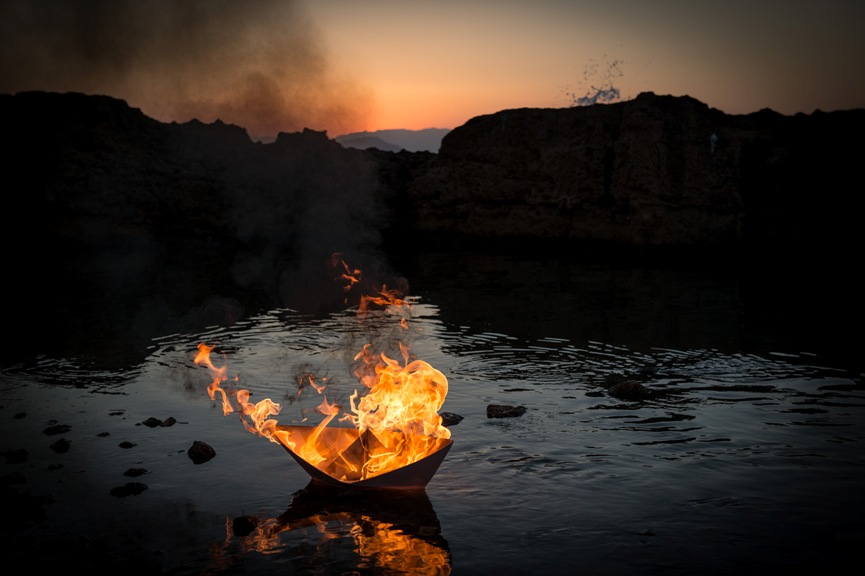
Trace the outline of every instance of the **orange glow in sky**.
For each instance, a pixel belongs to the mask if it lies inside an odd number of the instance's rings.
[[[191,4],[162,0],[140,3],[5,0],[0,6],[0,93],[28,90],[76,91],[116,96],[160,121],[219,120],[245,127],[252,137],[266,138],[308,127],[336,136],[356,130],[454,128],[475,116],[518,107],[565,107],[600,88],[614,87],[623,101],[644,91],[692,97],[730,114],[744,114],[767,108],[786,114],[865,107],[865,36],[860,30],[865,18],[865,3],[858,0],[731,0],[723,3],[686,0],[445,0],[427,3],[392,0],[263,0],[253,3],[212,2]]]

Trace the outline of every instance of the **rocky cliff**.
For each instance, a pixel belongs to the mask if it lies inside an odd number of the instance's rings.
[[[477,237],[535,237],[634,247],[703,247],[782,251],[845,249],[855,237],[857,196],[863,180],[858,164],[865,147],[857,135],[865,125],[865,110],[785,116],[766,110],[745,116],[728,115],[689,97],[671,97],[644,93],[629,102],[559,109],[514,109],[474,118],[445,137],[438,155],[409,185],[419,230]]]
[[[332,309],[333,303],[344,299],[325,264],[336,250],[370,253],[376,250],[387,221],[387,193],[379,188],[377,161],[363,151],[346,149],[320,132],[283,133],[271,144],[254,143],[242,128],[219,123],[160,124],[120,100],[103,96],[35,92],[0,96],[7,220],[0,233],[7,254],[6,263],[11,281],[5,289],[7,330],[21,328],[11,347],[37,337],[46,348],[56,344],[37,327],[64,326],[66,333],[76,333],[75,327],[106,326],[93,337],[108,340],[140,335],[141,342],[161,331],[235,320],[249,307],[289,305],[306,310]],[[67,342],[69,346],[88,345],[84,342]]]
[[[22,332],[61,321],[67,326],[105,324],[104,339],[115,339],[117,329],[149,336],[162,331],[238,318],[244,307],[286,306],[312,312],[332,309],[346,300],[325,264],[335,250],[370,258],[356,263],[368,268],[426,241],[450,240],[455,247],[485,239],[551,240],[556,250],[620,248],[726,250],[742,255],[854,266],[851,250],[858,244],[860,170],[865,144],[857,138],[865,122],[865,109],[785,117],[768,110],[742,116],[727,115],[690,98],[643,94],[632,101],[576,108],[507,110],[475,118],[445,136],[439,153],[347,149],[320,132],[281,133],[273,144],[253,142],[242,128],[219,123],[159,123],[119,100],[104,96],[33,92],[0,96],[7,217],[0,236],[7,251],[6,328]]]

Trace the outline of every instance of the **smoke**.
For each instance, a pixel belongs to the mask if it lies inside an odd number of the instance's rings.
[[[253,0],[240,3],[232,0],[56,0],[33,2],[26,0],[4,0],[0,5],[0,92],[11,93],[28,90],[69,91],[108,95],[123,99],[157,120],[184,122],[194,118],[208,123],[217,119],[244,127],[253,138],[269,140],[279,132],[294,132],[307,127],[336,134],[362,130],[373,101],[369,90],[333,66],[317,30],[297,1],[285,0]]]

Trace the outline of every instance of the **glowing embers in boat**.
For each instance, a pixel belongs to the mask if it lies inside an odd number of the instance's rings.
[[[450,438],[423,436],[390,431],[374,433],[368,429],[362,432],[354,428],[277,425],[273,436],[313,479],[330,485],[380,489],[423,489],[433,477],[453,444]],[[408,451],[407,446],[411,446],[412,459],[394,468],[389,462]]]

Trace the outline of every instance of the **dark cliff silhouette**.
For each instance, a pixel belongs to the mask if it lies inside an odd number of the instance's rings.
[[[865,121],[865,110],[786,116],[767,110],[743,116],[726,115],[691,98],[643,94],[632,101],[572,108],[507,110],[475,118],[445,135],[439,153],[348,149],[321,132],[282,133],[273,143],[253,142],[243,128],[218,122],[159,123],[121,101],[107,96],[34,92],[0,96],[8,218],[2,234],[7,253],[6,326],[16,334],[11,348],[57,347],[70,354],[98,343],[71,336],[80,327],[115,345],[120,335],[133,349],[162,332],[237,320],[250,310],[282,306],[321,314],[346,304],[328,266],[332,252],[343,252],[358,266],[386,279],[389,257],[404,258],[425,242],[456,250],[466,243],[542,240],[557,250],[647,255],[656,250],[683,250],[693,257],[722,252],[759,268],[776,259],[803,267],[790,281],[810,286],[821,273],[847,294],[858,232],[859,162],[865,145],[857,137]],[[53,324],[59,328],[57,342],[42,342]]]
[[[865,110],[786,116],[767,110],[747,115],[728,115],[693,99],[644,93],[629,102],[557,109],[516,109],[474,118],[445,137],[437,158],[411,184],[412,205],[418,209],[417,225],[424,230],[484,237],[536,237],[628,247],[717,248],[769,253],[792,252],[825,258],[825,250],[846,250],[856,237],[857,193],[863,176],[857,166],[865,147],[857,135],[865,124]]]

